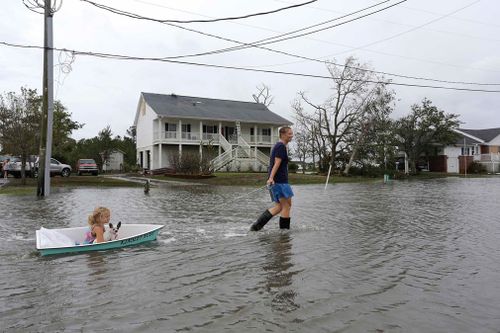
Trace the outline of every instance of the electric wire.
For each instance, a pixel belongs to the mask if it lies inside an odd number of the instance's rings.
[[[148,20],[153,20],[162,23],[179,23],[183,24],[188,23],[211,23],[215,22],[235,20],[244,19],[252,17],[260,16],[272,14],[286,10],[303,6],[316,2],[318,0],[311,0],[304,3],[295,4],[293,5],[265,12],[262,12],[240,16],[229,17],[212,19],[202,20],[182,20],[160,19],[152,19],[148,18]],[[125,15],[136,18],[147,19],[139,15],[122,11],[112,7],[101,4],[88,0],[80,0],[89,3],[99,8],[104,9],[117,14]]]
[[[222,69],[238,70],[252,72],[284,75],[322,79],[326,79],[330,80],[341,79],[338,77],[303,73],[279,71],[258,69],[232,66],[202,63],[173,60],[151,57],[140,57],[106,53],[98,53],[83,51],[72,50],[61,48],[51,48],[49,49],[60,51],[66,51],[71,52],[75,55],[79,55],[95,57],[107,59],[141,61],[155,61],[176,64]],[[391,81],[355,79],[343,78],[347,81],[356,82],[363,82],[408,87],[412,87],[438,89],[473,92],[496,93],[500,93],[500,90],[492,90],[465,88],[417,84],[396,82]],[[3,45],[13,47],[31,49],[45,49],[41,46],[16,44],[0,41],[0,45]]]
[[[324,64],[329,63],[333,65],[345,67],[345,65],[320,59],[303,56],[262,46],[259,44],[247,43],[232,39],[177,25],[170,23],[164,23],[164,24],[206,36],[239,44],[241,45],[227,50],[234,50],[253,47],[280,54],[300,59]],[[428,81],[433,82],[452,84],[490,86],[500,85],[500,83],[486,83],[461,81],[445,80],[431,78],[392,73],[391,72],[379,71],[356,67],[346,67],[348,68],[370,72],[375,74],[379,74],[407,79]],[[284,38],[277,41],[300,37],[320,31],[328,29],[354,21],[391,8],[407,1],[408,0],[402,0],[398,2],[349,20],[310,32]],[[170,60],[179,59],[189,57],[195,57],[221,53],[221,50],[215,50],[201,53],[184,55],[170,56],[164,57],[161,59]],[[387,0],[343,16],[348,16],[384,3],[390,0]],[[136,14],[119,14],[137,19]],[[261,45],[273,43],[273,41],[267,41]],[[142,18],[158,22],[157,20],[144,17]],[[80,0],[88,3],[93,4],[87,0]],[[323,22],[317,25],[325,24]],[[303,30],[310,29],[306,27]],[[278,36],[286,35],[287,33]],[[324,22],[331,22],[331,20]]]

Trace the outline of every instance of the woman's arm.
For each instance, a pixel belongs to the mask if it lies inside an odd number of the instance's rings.
[[[96,225],[94,228],[94,232],[96,236],[96,240],[95,241],[96,243],[100,243],[104,242],[104,227],[102,226]]]
[[[282,159],[278,157],[275,157],[275,161],[269,177],[267,184],[270,185],[274,184],[274,176],[275,176],[278,169],[282,161]]]

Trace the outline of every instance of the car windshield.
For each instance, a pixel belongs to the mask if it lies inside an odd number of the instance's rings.
[[[95,161],[92,159],[81,159],[80,158],[79,163],[84,164],[95,164]]]

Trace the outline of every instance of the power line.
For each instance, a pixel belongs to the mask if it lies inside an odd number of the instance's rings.
[[[311,0],[304,3],[296,4],[289,6],[269,11],[250,14],[239,16],[220,18],[205,20],[181,20],[159,19],[154,19],[155,21],[163,23],[179,23],[183,24],[188,23],[210,23],[224,21],[236,20],[265,15],[267,15],[279,12],[286,10],[303,6],[316,2],[318,0]],[[125,12],[105,5],[99,4],[89,0],[80,0],[89,3],[95,6],[112,12],[118,14],[124,15]],[[127,16],[144,19],[144,17],[131,13],[127,13]]]
[[[408,0],[402,0],[393,4],[346,21],[309,32],[297,35],[285,37],[281,39],[274,39],[274,38],[288,35],[299,31],[303,31],[326,23],[358,13],[390,1],[386,0],[376,4],[331,20],[326,21],[312,26],[285,33],[256,42],[247,43],[232,39],[177,25],[170,23],[161,22],[155,19],[140,16],[126,12],[121,12],[117,9],[113,9],[113,13],[137,19],[143,19],[165,24],[171,26],[206,36],[234,43],[240,44],[240,46],[225,49],[217,50],[194,54],[162,57],[166,60],[170,60],[216,54],[253,47],[303,60],[317,62],[325,64],[325,60],[303,56],[261,46],[281,41],[300,37],[342,25],[377,13],[398,5]],[[347,68],[366,71],[372,73],[385,75],[408,79],[428,81],[442,83],[485,86],[500,85],[498,84],[446,80],[414,76],[393,73],[389,72],[377,71],[363,68],[347,66]],[[331,64],[338,66],[346,67],[345,65],[331,62]],[[92,4],[89,0],[81,0]],[[104,8],[98,7],[105,10],[109,10]]]
[[[412,32],[418,29],[431,24],[448,17],[456,13],[472,6],[476,4],[482,0],[477,0],[465,6],[432,20],[420,25],[388,37],[383,39],[378,40],[364,45],[360,47],[359,48],[362,48],[372,46],[379,43],[394,39],[405,34]],[[338,53],[329,56],[333,56],[347,53],[348,52],[359,49],[355,48],[351,50],[348,50]]]
[[[309,38],[309,40],[351,49],[360,49],[368,52],[380,54],[386,56],[394,57],[427,63],[435,64],[443,66],[489,72],[500,72],[490,68],[480,68],[427,59],[420,58],[376,50],[339,43],[316,38]],[[156,3],[144,0],[133,0],[133,1],[155,7],[164,8],[170,10],[208,18],[213,18],[213,17],[196,12],[185,10]],[[463,34],[449,31],[426,28],[429,31],[459,36],[468,38],[498,42],[500,40]],[[228,22],[230,23],[270,32],[282,34],[284,33],[268,28],[240,22]],[[292,61],[288,62],[254,66],[246,66],[252,68],[273,67],[300,63],[306,60],[300,60],[298,61]],[[371,20],[392,24],[410,27],[416,27],[414,25],[372,17]],[[308,6],[307,8],[344,15],[349,15],[343,12],[333,10],[315,6]],[[434,15],[445,15],[421,9],[415,9],[405,6],[400,7],[430,13]],[[276,2],[288,4],[294,3],[282,0],[273,0]],[[470,21],[465,19],[461,19],[454,16],[448,17],[459,20]],[[478,21],[470,20],[472,23],[482,23]],[[327,58],[329,56],[322,56],[317,59]],[[382,4],[383,2],[378,3]]]
[[[237,70],[262,73],[286,75],[292,76],[303,77],[332,80],[333,79],[341,79],[336,77],[312,74],[291,72],[278,71],[258,69],[241,67],[201,63],[164,59],[165,58],[145,57],[140,57],[106,53],[97,53],[85,51],[70,50],[63,48],[49,48],[53,50],[70,52],[76,55],[80,55],[89,56],[107,59],[140,61],[154,61],[202,67]],[[449,90],[474,92],[495,93],[500,93],[500,90],[492,90],[452,87],[403,83],[389,81],[371,80],[351,79],[343,78],[347,81],[358,82],[362,82],[400,86]],[[45,49],[41,46],[16,44],[0,41],[0,45],[3,45],[13,47],[31,49]]]

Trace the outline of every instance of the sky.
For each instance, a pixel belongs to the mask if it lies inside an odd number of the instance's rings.
[[[385,75],[398,83],[500,91],[500,24],[498,20],[500,2],[496,0],[410,0],[397,4],[401,0],[389,0],[375,7],[371,11],[394,5],[377,13],[322,31],[267,45],[271,49],[304,57],[343,63],[350,55],[380,72],[438,80],[495,84],[499,85],[467,85],[408,79]],[[164,62],[108,59],[54,51],[54,84],[55,98],[61,101],[72,115],[72,119],[85,125],[71,135],[77,140],[96,136],[100,130],[110,125],[114,135],[124,135],[133,122],[141,92],[168,94],[243,101],[252,101],[259,85],[266,84],[275,100],[269,109],[292,122],[294,114],[291,106],[298,92],[304,92],[316,104],[322,104],[333,93],[331,80],[307,77],[206,67]],[[270,14],[243,19],[204,23],[177,23],[177,27],[148,20],[140,20],[107,11],[81,0],[57,0],[60,7],[53,17],[54,47],[80,51],[160,58],[205,52],[240,45],[225,39],[248,43],[311,26],[383,2],[366,0],[318,0],[309,4]],[[210,0],[93,0],[94,2],[157,20],[193,20],[223,18],[266,12],[300,3],[308,0]],[[461,127],[474,129],[500,127],[500,92],[478,92],[395,85],[396,101],[393,119],[409,114],[411,106],[428,97],[439,109],[460,115]],[[184,61],[217,65],[328,76],[325,64],[251,47],[237,51],[178,59]],[[42,91],[43,50],[0,46],[0,93],[19,91],[22,85]],[[21,0],[2,0],[0,15],[0,42],[25,45],[43,46],[43,15],[29,10]],[[344,22],[371,12],[367,10],[329,24]],[[178,28],[184,27],[204,34]]]

